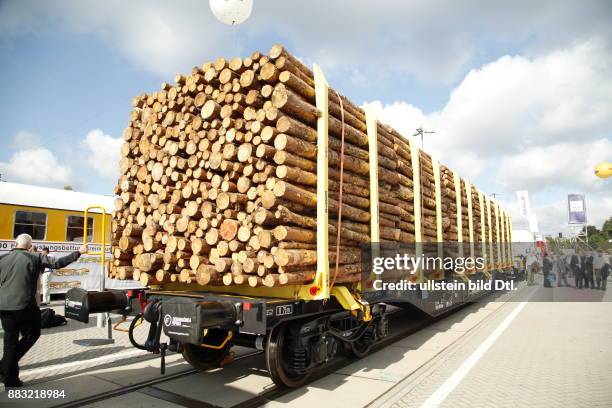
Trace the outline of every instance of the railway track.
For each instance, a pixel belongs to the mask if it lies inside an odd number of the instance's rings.
[[[106,400],[133,392],[137,392],[149,387],[198,373],[198,369],[188,369],[177,373],[165,375],[162,377],[140,382],[101,393],[89,396],[61,404],[52,406],[52,408],[71,408],[82,407],[97,402]],[[264,353],[261,351],[255,352],[236,357],[235,361],[246,359]]]
[[[189,369],[180,372],[118,388],[57,405],[52,406],[52,408],[73,408],[82,407],[132,393],[140,393],[168,403],[191,408],[221,408],[215,404],[160,388],[159,385],[200,373],[195,369]],[[409,310],[405,310],[396,307],[388,312],[390,321],[391,331],[388,336],[374,345],[370,353],[380,350],[458,312],[472,303],[465,303],[438,316],[433,317]],[[295,391],[295,389],[273,385],[251,397],[229,406],[233,408],[254,408]],[[343,354],[313,373],[306,385],[310,384],[332,373],[341,369],[358,360]],[[505,294],[491,293],[483,296],[479,302],[499,301],[506,302],[521,296],[521,290],[513,293],[506,292]],[[265,351],[256,351],[236,357],[233,362],[254,359],[262,355]]]
[[[54,406],[51,408],[78,408],[124,395],[137,392],[174,404],[191,408],[218,408],[217,405],[161,389],[158,385],[199,373],[197,369],[189,369],[180,372],[118,388]],[[389,316],[392,330],[388,336],[373,346],[372,352],[377,351],[425,328],[464,308],[467,305],[462,305],[455,309],[436,317],[418,315],[413,312],[399,309],[392,311]],[[259,406],[268,401],[277,399],[295,390],[274,385],[254,396],[232,406],[232,408],[250,408]],[[335,359],[329,364],[313,373],[308,383],[315,381],[356,361],[356,359],[344,355]],[[258,351],[236,357],[234,362],[255,358],[265,352]],[[407,326],[406,321],[411,322]]]

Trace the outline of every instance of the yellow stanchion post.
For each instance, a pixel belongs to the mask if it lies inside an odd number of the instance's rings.
[[[371,255],[372,259],[380,257],[380,235],[379,216],[380,212],[379,207],[379,194],[378,171],[378,146],[377,121],[373,113],[369,107],[366,107],[365,110],[369,152],[370,199],[371,225]],[[374,275],[370,278],[374,279]]]
[[[468,232],[470,247],[470,256],[474,258],[474,233],[473,212],[472,197],[471,188],[471,184],[467,181],[463,179],[466,192],[466,197],[468,212]]]
[[[496,267],[499,268],[502,263],[503,255],[503,248],[501,244],[500,218],[500,209],[498,204],[499,203],[495,202],[493,203],[494,207],[495,225],[496,239],[497,261]]]
[[[320,67],[315,64],[313,68],[315,84],[315,88],[316,106],[319,111],[320,115],[317,121],[317,235],[317,270],[311,293],[313,299],[326,299],[330,297],[329,288],[329,260],[328,237],[328,124],[328,84]]]
[[[481,255],[486,258],[486,230],[485,207],[485,203],[482,191],[478,191],[478,198],[480,210],[480,218],[481,232],[480,236],[481,248]],[[486,274],[487,270],[486,262],[485,267],[483,272]]]
[[[488,233],[489,255],[489,270],[494,269],[494,265],[495,259],[494,261],[493,247],[492,228],[492,224],[491,203],[489,197],[485,195],[485,202],[487,215]]]
[[[414,233],[416,242],[415,249],[415,256],[419,257],[422,253],[422,241],[421,196],[420,165],[419,148],[414,145],[410,139],[408,139],[411,157],[411,162],[413,177],[413,196],[414,218],[414,225],[415,229]],[[416,281],[422,281],[422,271],[420,267],[414,274]]]
[[[464,257],[463,242],[462,206],[461,187],[461,180],[455,172],[453,175],[454,186],[456,198],[456,213],[457,223],[458,245],[458,257]],[[460,275],[462,279],[467,281],[468,279],[464,272],[458,275]]]
[[[436,225],[437,253],[439,258],[443,258],[443,237],[442,214],[441,191],[441,177],[440,170],[439,161],[431,157],[434,180],[435,195],[436,217]],[[440,271],[442,279],[444,276],[441,270]]]

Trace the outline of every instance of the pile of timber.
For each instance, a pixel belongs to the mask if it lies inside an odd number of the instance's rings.
[[[137,279],[145,286],[177,282],[205,285],[224,285],[275,286],[310,282],[316,273],[316,171],[317,139],[314,77],[312,71],[279,45],[275,45],[267,56],[255,51],[249,58],[219,59],[194,68],[189,75],[176,75],[174,84],[163,83],[160,91],[134,98],[130,121],[125,131],[112,225],[113,242],[110,278]],[[329,89],[329,219],[330,269],[335,275],[336,245],[341,247],[336,283],[348,283],[360,280],[360,244],[370,242],[370,198],[368,141],[364,111],[339,93]],[[419,150],[421,201],[415,204],[413,191],[414,172],[409,141],[393,129],[378,122],[378,168],[381,241],[415,242],[414,205],[420,205],[422,217],[422,238],[424,242],[437,242],[435,182],[432,159],[427,153]],[[458,241],[456,192],[451,170],[440,165],[444,241]],[[337,213],[342,208],[341,240],[337,243]],[[343,163],[343,198],[339,202],[340,168],[341,159]],[[343,161],[340,152],[342,132],[345,136]],[[462,231],[467,234],[467,217],[465,213]],[[478,203],[476,189],[469,192]],[[474,208],[475,213],[479,221],[481,208]],[[463,202],[467,193],[462,183]]]

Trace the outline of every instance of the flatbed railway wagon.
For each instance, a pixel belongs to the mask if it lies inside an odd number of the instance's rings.
[[[147,290],[90,292],[74,289],[67,294],[65,316],[87,322],[89,314],[114,310],[122,314],[137,313],[128,332],[134,346],[164,356],[167,351],[180,352],[193,367],[205,369],[227,362],[233,345],[263,349],[271,378],[281,386],[298,387],[342,350],[361,357],[388,333],[387,304],[411,305],[435,316],[482,295],[482,291],[374,290],[368,249],[400,244],[418,254],[434,243],[438,255],[480,257],[486,261],[461,273],[440,267],[419,268],[393,276],[399,281],[414,283],[486,281],[511,267],[511,219],[498,204],[388,126],[377,121],[371,111],[361,109],[329,87],[320,67],[308,68],[278,44],[266,55],[256,52],[247,58],[221,59],[195,67],[189,75],[177,75],[174,84],[164,84],[159,92],[134,98],[133,109],[124,137],[113,223],[113,256],[109,276],[139,280]],[[133,329],[143,319],[150,323],[145,344],[134,342]],[[160,343],[162,330],[169,338],[169,344]]]

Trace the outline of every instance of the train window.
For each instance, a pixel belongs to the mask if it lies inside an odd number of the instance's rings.
[[[84,233],[83,231],[84,217],[82,216],[68,216],[67,220],[66,239],[67,242],[82,242]],[[93,237],[93,218],[88,216],[87,235],[87,241],[92,241]]]
[[[23,233],[29,234],[34,240],[45,240],[47,214],[42,212],[18,211],[15,212],[14,233],[14,238]]]

